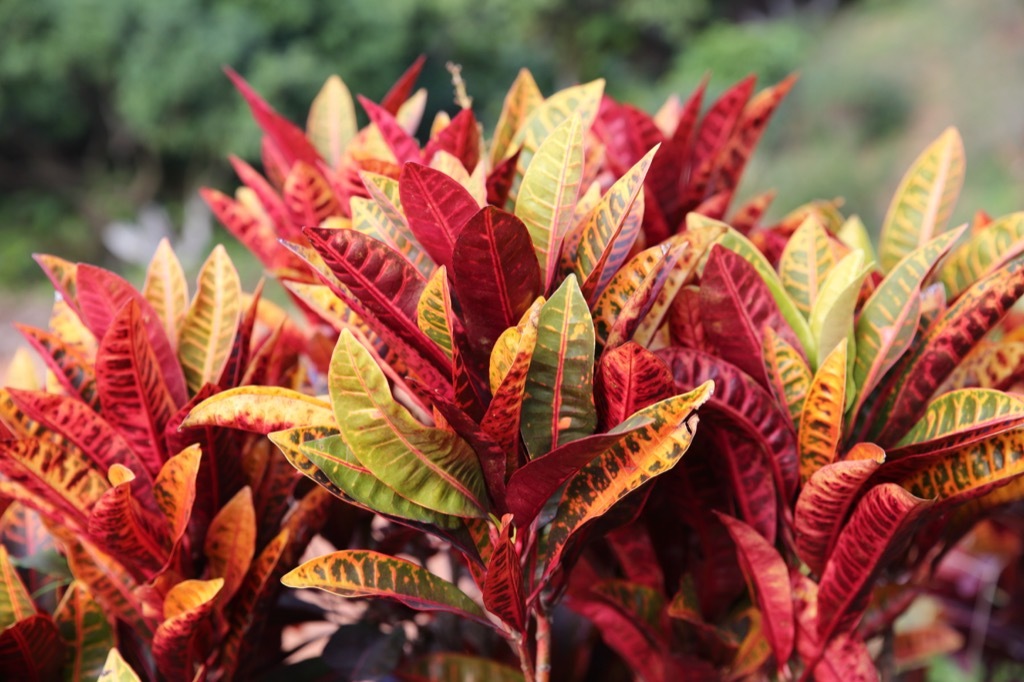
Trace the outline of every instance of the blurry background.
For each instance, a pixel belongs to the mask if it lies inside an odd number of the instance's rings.
[[[1024,206],[1024,4],[1017,0],[648,0],[389,0],[383,3],[356,1],[276,0],[3,0],[0,4],[0,323],[0,361],[17,339],[9,320],[41,321],[50,289],[28,254],[41,250],[130,272],[133,262],[146,261],[160,236],[170,232],[188,266],[208,250],[209,240],[223,237],[194,198],[200,184],[231,191],[236,184],[224,155],[256,156],[258,130],[220,68],[227,63],[244,75],[277,109],[303,123],[309,102],[328,75],[338,72],[353,91],[378,99],[418,53],[430,57],[420,85],[430,89],[430,109],[453,108],[446,60],[459,62],[481,118],[490,131],[505,93],[520,66],[529,66],[545,93],[574,82],[605,76],[610,94],[653,111],[673,92],[685,97],[708,71],[713,94],[752,71],[767,85],[796,70],[802,78],[769,129],[744,182],[745,193],[777,188],[774,217],[809,199],[845,196],[846,207],[876,230],[901,173],[924,145],[950,124],[960,127],[968,150],[967,184],[956,216],[964,220],[981,207],[996,216]]]

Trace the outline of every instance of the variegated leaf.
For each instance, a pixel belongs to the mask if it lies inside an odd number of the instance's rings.
[[[198,276],[197,289],[184,323],[179,343],[178,354],[191,394],[195,394],[203,384],[215,382],[228,359],[241,314],[241,288],[238,274],[223,247],[218,245],[204,264]]]

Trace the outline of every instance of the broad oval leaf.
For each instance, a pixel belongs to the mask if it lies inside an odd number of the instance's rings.
[[[228,427],[263,434],[292,428],[300,425],[330,423],[334,415],[331,405],[323,400],[286,388],[267,386],[241,386],[216,393],[194,407],[182,423],[182,428],[205,426]]]
[[[424,568],[409,561],[371,551],[357,550],[345,550],[326,555],[306,562],[288,573],[282,579],[282,583],[293,588],[317,588],[346,598],[371,597],[392,598],[414,609],[421,610],[450,612],[492,626],[481,607],[453,584],[434,575]]]
[[[168,679],[190,679],[194,676],[193,663],[194,657],[193,644],[200,627],[212,610],[216,597],[224,582],[220,577],[212,580],[186,580],[174,585],[164,599],[164,619],[153,636],[153,654],[158,670]]]
[[[905,174],[891,202],[882,226],[879,249],[880,263],[884,271],[889,272],[906,256],[931,240],[944,230],[963,183],[965,164],[963,142],[958,131],[950,126],[922,152]]]
[[[741,521],[723,514],[716,513],[717,518],[723,523],[736,545],[739,562],[763,616],[764,633],[770,644],[774,653],[777,666],[780,670],[787,665],[794,646],[795,632],[793,602],[791,593],[788,568],[782,557],[772,545],[754,529]]]
[[[596,399],[601,420],[607,427],[614,427],[638,411],[671,396],[674,391],[674,379],[670,371],[663,361],[650,351],[634,342],[628,342],[601,355],[598,366]]]
[[[196,292],[182,327],[178,350],[178,354],[190,392],[194,395],[203,384],[216,382],[228,359],[241,315],[241,287],[238,274],[225,249],[219,244],[213,251],[200,270]]]
[[[411,232],[431,257],[434,262],[451,270],[455,242],[464,226],[478,210],[478,205],[470,193],[455,180],[442,172],[416,163],[408,163],[403,168],[399,183],[401,202]]]
[[[827,464],[816,471],[802,489],[794,510],[794,531],[797,554],[817,576],[822,574],[831,549],[852,504],[858,497],[859,492],[885,459],[885,452],[871,443],[861,443],[854,447],[863,451],[842,461]]]
[[[856,347],[854,343],[853,330],[854,313],[863,281],[873,266],[864,264],[864,251],[856,250],[848,254],[834,266],[825,278],[811,312],[809,322],[810,330],[815,346],[815,359],[824,358],[844,339],[848,339],[848,357],[854,357]]]
[[[480,464],[474,451],[465,441],[451,432],[422,425],[392,398],[385,376],[370,354],[346,329],[341,334],[332,358],[328,380],[333,405],[342,436],[360,462],[378,478],[410,500],[435,511],[456,516],[475,517],[483,516],[488,508],[487,494]]]
[[[798,436],[798,445],[800,453],[800,469],[802,482],[806,483],[817,470],[834,461],[843,434],[843,416],[846,400],[847,364],[847,346],[845,338],[827,357],[817,371],[808,390],[801,415]]]
[[[452,307],[446,266],[441,265],[429,279],[417,305],[417,324],[422,332],[437,345],[450,360],[453,355],[453,331],[449,325]]]
[[[222,578],[224,583],[216,598],[219,604],[226,604],[234,595],[240,586],[251,564],[256,548],[256,540],[257,522],[251,489],[246,485],[220,509],[211,521],[206,533],[203,552],[207,560],[207,575],[214,578]]]
[[[336,75],[330,75],[312,102],[308,116],[306,129],[308,138],[331,167],[336,168],[341,161],[348,143],[356,134],[358,130],[354,103],[350,92],[343,80]]]
[[[709,400],[714,390],[714,384],[709,381],[688,392],[662,401],[640,411],[612,432],[631,431],[599,454],[569,480],[543,544],[546,561],[545,575],[549,575],[558,567],[561,554],[572,535],[588,522],[605,514],[617,502],[649,480],[671,469],[685,453],[693,438],[698,421],[697,409]],[[639,428],[632,430],[634,420],[648,422]]]
[[[516,200],[514,213],[528,229],[541,270],[541,282],[545,291],[550,290],[556,274],[563,240],[570,228],[577,199],[580,193],[583,170],[583,124],[579,116],[574,115],[560,125],[543,140],[526,169]]]
[[[536,342],[527,376],[522,412],[522,432],[530,457],[536,457],[562,444],[592,434],[596,426],[597,418],[593,395],[593,373],[595,346],[594,328],[589,309],[574,276],[570,275],[540,310]]]

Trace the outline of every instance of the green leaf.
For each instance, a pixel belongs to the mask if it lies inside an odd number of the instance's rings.
[[[446,266],[441,265],[433,274],[428,281],[420,297],[417,307],[417,325],[451,360],[453,354],[452,345],[452,331],[448,324],[450,313],[452,306]]]
[[[394,599],[413,609],[450,612],[492,626],[482,608],[453,584],[438,577],[412,562],[371,551],[345,550],[326,555],[309,561],[287,573],[281,580],[284,585],[296,588],[315,588],[347,598],[381,597]]]
[[[537,338],[528,373],[522,410],[522,433],[531,457],[536,457],[566,442],[590,435],[596,427],[597,417],[593,394],[593,370],[595,351],[594,327],[589,310],[574,275],[570,275],[540,310]]]
[[[965,290],[987,274],[995,271],[1019,255],[1024,251],[1024,211],[1002,217],[990,223],[964,243],[952,251],[937,270],[936,278],[944,284],[949,298],[954,300]]]
[[[107,656],[98,680],[98,682],[140,682],[140,679],[133,669],[125,662],[117,648],[111,648]]]
[[[0,630],[7,627],[36,613],[36,608],[10,559],[6,546],[0,545]]]
[[[690,392],[678,395],[641,410],[609,433],[630,432],[598,455],[570,480],[563,494],[543,545],[546,562],[545,574],[549,575],[557,568],[562,552],[572,535],[588,522],[605,514],[617,502],[652,478],[670,470],[686,452],[693,438],[698,420],[696,410],[710,398],[714,388],[713,382],[706,382]],[[646,424],[634,430],[635,423],[649,419]]]
[[[544,290],[549,291],[557,271],[562,242],[571,225],[574,210],[580,190],[583,172],[583,138],[584,130],[580,117],[574,116],[557,127],[540,145],[525,172],[516,201],[514,212],[525,224],[531,236],[540,266]]]
[[[179,343],[178,354],[190,392],[194,394],[206,383],[216,382],[229,356],[241,314],[241,287],[238,274],[225,249],[218,244],[204,264],[198,276],[197,290],[183,324]]]
[[[835,265],[828,233],[815,216],[810,216],[798,228],[789,239],[779,261],[780,278],[785,289],[803,315],[808,318],[829,270]]]
[[[810,332],[814,341],[815,357],[825,358],[844,339],[848,339],[849,358],[855,357],[855,347],[853,335],[854,313],[863,281],[873,266],[864,264],[864,251],[855,250],[845,256],[826,276],[810,314]]]
[[[879,251],[881,267],[888,273],[906,256],[932,240],[943,231],[954,206],[963,182],[965,165],[963,142],[957,130],[951,127],[945,130],[916,160],[904,176],[891,202],[882,226]]]
[[[965,438],[983,438],[996,433],[995,429],[1012,428],[1024,422],[1024,399],[1002,391],[977,388],[969,388],[949,392],[937,398],[928,405],[924,414],[896,446],[900,449],[929,442],[932,448],[939,443],[949,443],[956,436],[955,444],[966,444]]]
[[[65,663],[65,679],[75,680],[91,680],[101,676],[109,651],[115,644],[114,632],[101,605],[96,601],[82,583],[74,581],[68,588],[55,613],[54,618],[62,638],[70,649],[70,661]]]
[[[475,453],[469,445],[457,435],[442,429],[425,426],[414,419],[406,409],[393,400],[386,377],[371,355],[347,329],[340,336],[332,358],[328,379],[332,401],[341,434],[355,456],[372,474],[410,500],[435,511],[462,517],[483,517],[489,506],[482,470]]]

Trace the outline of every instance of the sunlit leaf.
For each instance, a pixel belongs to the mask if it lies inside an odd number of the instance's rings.
[[[441,265],[430,278],[420,297],[417,307],[417,323],[420,329],[451,359],[453,354],[453,332],[449,325],[449,313],[452,307],[446,266]]]
[[[1003,267],[1006,263],[1020,255],[1024,247],[1024,212],[1017,212],[1002,217],[985,226],[981,231],[972,234],[966,242],[952,250],[950,254],[937,269],[936,278],[944,284],[949,298],[954,299],[974,283],[986,275]]]
[[[184,321],[188,306],[188,289],[183,269],[168,240],[164,238],[160,242],[147,270],[142,294],[150,303],[162,322],[167,336],[173,348],[177,346],[178,334]]]
[[[241,289],[238,274],[223,247],[218,244],[200,270],[197,282],[197,289],[182,328],[178,351],[178,355],[191,393],[195,394],[203,384],[215,382],[227,361],[241,314]]]
[[[217,597],[218,604],[226,604],[236,592],[242,582],[255,554],[257,523],[251,488],[245,486],[219,510],[210,523],[204,542],[204,554],[207,559],[207,575],[216,578],[223,578],[224,583]]]
[[[492,167],[496,167],[515,151],[510,145],[514,136],[544,99],[531,73],[525,68],[521,68],[504,99],[501,112],[495,125],[490,151],[490,162]]]
[[[311,423],[330,423],[334,414],[330,404],[317,398],[290,389],[270,386],[242,386],[217,393],[203,401],[191,410],[182,424],[183,428],[206,426],[226,427],[245,430],[263,434]]]
[[[473,196],[455,180],[440,171],[415,163],[404,165],[399,182],[399,193],[409,229],[434,262],[451,270],[454,245],[464,225],[479,209]]]
[[[946,129],[915,161],[904,176],[893,198],[882,226],[879,251],[880,263],[884,271],[889,272],[908,254],[929,242],[944,230],[963,183],[965,166],[963,142],[958,131],[952,127]]]
[[[201,624],[211,612],[216,597],[225,582],[221,577],[210,580],[185,580],[175,585],[164,598],[163,621],[155,632],[153,640],[153,654],[158,670],[168,679],[191,679],[194,675],[193,665],[194,657],[193,646]]]
[[[350,140],[356,135],[358,128],[353,100],[350,91],[340,77],[332,75],[326,81],[314,99],[309,110],[306,129],[308,138],[331,167],[337,167]]]
[[[818,220],[812,217],[803,222],[790,238],[783,251],[779,265],[780,278],[787,292],[805,317],[809,317],[825,278],[834,263],[828,234]]]
[[[837,263],[825,278],[811,311],[809,321],[811,334],[815,344],[815,358],[824,359],[844,339],[848,339],[848,357],[855,357],[855,348],[853,333],[854,313],[863,281],[872,267],[872,264],[864,265],[864,251],[854,250]]]
[[[844,339],[824,360],[815,375],[807,392],[800,420],[798,439],[800,458],[801,481],[805,483],[821,467],[834,461],[843,434],[843,414],[846,402],[847,346]]]
[[[287,573],[281,580],[287,586],[297,588],[316,588],[344,597],[390,597],[416,610],[448,611],[490,625],[482,609],[457,587],[409,561],[370,551],[347,550],[332,553],[309,561]]]
[[[156,477],[153,488],[153,495],[160,510],[166,519],[172,544],[178,541],[187,528],[191,515],[196,495],[196,482],[200,467],[201,450],[199,444],[193,444],[167,460]]]

